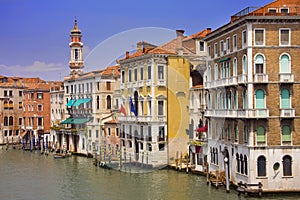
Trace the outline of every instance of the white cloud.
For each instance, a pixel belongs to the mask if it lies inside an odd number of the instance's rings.
[[[17,65],[9,66],[2,64],[0,64],[0,68],[5,71],[18,74],[21,72],[33,72],[31,73],[38,72],[50,72],[63,70],[65,68],[64,64],[60,63],[47,63],[39,61],[34,61],[34,62],[32,65],[26,66]]]

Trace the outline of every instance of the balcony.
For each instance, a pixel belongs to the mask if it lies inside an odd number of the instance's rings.
[[[256,73],[258,74],[254,74],[254,83],[268,83],[268,74]]]
[[[294,81],[294,74],[290,73],[280,73],[279,76],[280,76],[279,80],[280,78],[280,83],[293,83]]]
[[[123,83],[120,84],[120,89],[124,89],[125,88],[125,84]]]
[[[44,130],[44,126],[37,126],[37,130]]]
[[[166,86],[166,80],[157,80],[157,85],[160,86]]]
[[[269,116],[269,109],[245,109],[243,110],[238,110],[237,117],[240,118],[268,118]]]
[[[246,84],[247,82],[247,75],[245,74],[241,74],[243,75],[238,75],[238,84]]]
[[[139,86],[138,87],[138,82],[134,82],[132,83],[133,87],[134,88],[138,88]]]
[[[208,117],[213,117],[230,118],[236,118],[237,116],[237,110],[227,109],[219,109],[217,110],[206,110],[205,112],[205,116]]]
[[[286,108],[284,109],[280,109],[280,117],[283,118],[294,118],[295,116],[295,109],[291,108]]]
[[[157,120],[160,122],[166,122],[166,116],[160,115],[161,116],[157,116]]]
[[[206,82],[204,83],[205,85],[204,84],[205,88],[210,88],[211,86],[211,82]]]
[[[132,88],[132,82],[128,82],[127,84],[127,88]]]
[[[237,76],[233,76],[235,77],[230,77],[228,80],[228,84],[231,85],[237,85],[238,83],[238,81]]]
[[[140,81],[138,81],[138,87],[140,87],[140,88],[144,86],[144,81],[142,80]]]
[[[146,86],[151,86],[152,84],[152,80],[146,80]]]

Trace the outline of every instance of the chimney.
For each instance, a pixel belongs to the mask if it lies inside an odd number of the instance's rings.
[[[183,35],[185,31],[183,30],[176,30],[177,37],[183,37]]]
[[[182,43],[184,36],[183,37],[184,31],[185,30],[176,30],[177,38],[177,49],[176,47],[177,54],[182,55],[183,55],[183,47]]]
[[[126,51],[126,55],[125,58],[128,59],[129,57],[129,51]]]

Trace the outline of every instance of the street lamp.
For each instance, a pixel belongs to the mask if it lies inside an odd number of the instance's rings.
[[[229,181],[228,166],[228,159],[226,156],[224,159],[225,167],[226,181],[226,192],[229,193]]]

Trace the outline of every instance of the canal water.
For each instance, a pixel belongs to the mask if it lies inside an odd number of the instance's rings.
[[[170,200],[209,199],[216,200],[221,199],[223,200],[246,199],[242,196],[238,197],[237,193],[233,189],[230,193],[226,193],[224,189],[216,189],[207,185],[205,177],[171,170],[158,170],[147,173],[128,173],[105,169],[97,167],[92,164],[92,159],[84,157],[74,156],[63,159],[54,159],[51,153],[49,156],[41,155],[38,150],[34,152],[18,150],[5,150],[0,147],[0,200],[120,200]],[[270,197],[261,199],[295,199],[295,196],[291,197]]]

